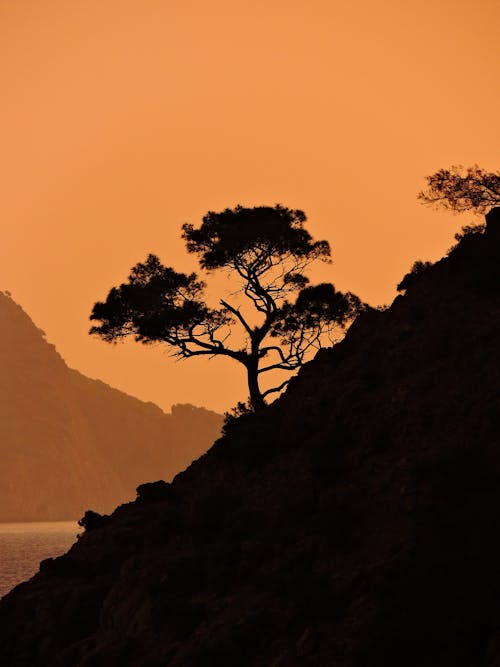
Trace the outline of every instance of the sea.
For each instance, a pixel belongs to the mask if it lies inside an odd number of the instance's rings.
[[[75,541],[77,536],[82,530],[76,522],[36,522],[32,523],[0,523],[0,599],[16,585],[31,578],[38,571],[40,561],[49,557],[55,557],[66,552]]]

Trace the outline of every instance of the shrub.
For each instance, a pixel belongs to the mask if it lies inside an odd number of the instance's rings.
[[[96,528],[100,527],[106,523],[109,519],[109,515],[102,515],[98,513],[91,510],[87,510],[82,518],[78,521],[78,525],[84,528],[87,532]]]
[[[136,490],[137,494],[137,500],[141,502],[152,502],[164,500],[169,497],[171,489],[170,484],[162,480],[159,480],[154,482],[146,483],[139,485]]]
[[[418,276],[425,272],[433,265],[432,262],[427,261],[425,262],[418,260],[413,265],[410,271],[404,276],[402,280],[397,286],[397,290],[401,292],[406,290],[414,281]]]

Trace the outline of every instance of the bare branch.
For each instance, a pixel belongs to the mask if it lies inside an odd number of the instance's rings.
[[[262,395],[264,399],[267,396],[272,393],[276,393],[281,391],[289,384],[290,380],[290,378],[281,383],[279,386],[266,390]]]
[[[272,370],[280,370],[291,371],[295,370],[301,366],[301,362],[298,358],[294,363],[292,360],[274,364],[258,369],[258,373],[259,375],[265,372]]]
[[[221,299],[220,304],[235,315],[249,334],[251,334],[252,330],[239,310],[235,308],[231,305],[225,301]]]

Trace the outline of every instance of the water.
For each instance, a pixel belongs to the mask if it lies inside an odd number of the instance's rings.
[[[39,522],[35,523],[0,523],[0,598],[8,592],[17,584],[30,578],[38,571],[40,561],[48,557],[53,557],[63,554],[76,540],[76,536],[82,529],[74,522]]]

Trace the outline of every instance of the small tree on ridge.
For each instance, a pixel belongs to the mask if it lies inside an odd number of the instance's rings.
[[[263,374],[276,370],[291,373],[301,366],[310,352],[318,348],[347,325],[364,306],[355,294],[338,292],[331,283],[309,286],[304,271],[315,260],[329,261],[330,249],[327,241],[314,241],[304,227],[305,213],[278,206],[246,208],[241,206],[218,213],[208,212],[199,228],[187,223],[182,229],[188,252],[197,256],[201,268],[209,272],[223,269],[236,279],[239,287],[238,293],[250,307],[250,313],[228,299],[221,299],[218,308],[209,308],[204,297],[205,284],[194,272],[188,275],[162,265],[158,257],[150,253],[146,261],[133,267],[126,283],[111,289],[105,302],[95,303],[90,319],[101,323],[89,331],[110,343],[130,336],[143,343],[161,342],[171,347],[174,355],[183,358],[199,356],[226,356],[242,364],[246,370],[250,404],[253,410],[264,408],[268,395],[281,391],[290,379],[262,392],[260,381]],[[236,325],[244,334],[244,345],[230,346],[229,341]]]
[[[442,169],[427,177],[427,188],[418,194],[418,198],[425,204],[446,208],[458,213],[474,209],[475,213],[485,213],[490,207],[500,206],[500,172],[487,172],[477,165],[465,169],[458,164],[448,169]]]

